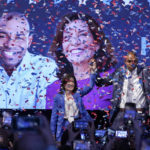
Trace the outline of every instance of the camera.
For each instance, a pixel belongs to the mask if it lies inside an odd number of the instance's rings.
[[[78,139],[85,141],[89,139],[88,129],[89,125],[89,122],[81,120],[77,120],[75,121],[74,122],[73,127],[75,131],[80,130],[80,138]]]
[[[126,119],[130,119],[128,118],[132,119],[135,119],[136,115],[136,111],[134,110],[125,110],[125,113],[124,118]]]
[[[76,150],[90,150],[91,148],[90,149],[91,145],[90,141],[89,141],[75,140],[73,143],[73,149]]]
[[[42,117],[43,116],[38,115],[38,116],[30,112],[30,114],[27,112],[20,112],[22,111],[16,112],[18,111],[13,112],[12,110],[1,110],[0,113],[0,150],[6,150],[10,149],[11,144],[12,145],[21,138],[24,134],[33,132],[37,132],[38,134],[38,129],[43,126],[44,126],[44,121]]]
[[[95,130],[95,137],[101,138],[105,136],[106,134],[106,130]]]
[[[39,117],[35,116],[16,116],[18,117],[13,117],[12,122],[12,128],[15,130],[36,130],[38,126],[39,127],[41,125],[41,121]]]
[[[100,145],[105,145],[107,141],[107,130],[95,130],[95,138],[96,142],[102,144]]]
[[[115,135],[115,130],[108,128],[107,133],[109,137],[114,137]]]
[[[127,138],[127,134],[128,136],[127,131],[116,131],[115,136],[121,138]]]
[[[126,103],[125,106],[124,122],[124,124],[128,127],[134,126],[133,125],[133,120],[135,120],[136,116],[136,104],[132,103]]]
[[[133,124],[133,120],[135,119],[136,115],[136,111],[134,110],[125,110],[124,119],[124,121],[125,125],[130,126],[134,125]]]
[[[76,130],[80,129],[83,130],[87,130],[89,125],[90,124],[86,121],[84,121],[78,120],[74,122],[74,129]]]

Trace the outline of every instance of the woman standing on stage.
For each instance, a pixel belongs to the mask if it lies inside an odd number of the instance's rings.
[[[70,123],[77,119],[88,121],[90,121],[92,120],[90,116],[87,111],[86,111],[82,101],[82,97],[87,94],[91,91],[95,83],[96,75],[96,63],[93,58],[90,62],[90,82],[88,86],[84,86],[84,88],[83,89],[79,89],[77,88],[77,84],[75,76],[70,74],[65,74],[62,79],[61,84],[60,92],[58,93],[57,94],[54,99],[54,105],[52,110],[51,121],[51,129],[52,133],[57,141],[60,142],[61,140],[62,135],[64,131]]]

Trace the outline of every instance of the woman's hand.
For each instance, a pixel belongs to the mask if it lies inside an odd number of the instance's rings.
[[[89,63],[90,71],[91,74],[95,73],[97,70],[97,66],[96,62],[94,58],[92,58]]]

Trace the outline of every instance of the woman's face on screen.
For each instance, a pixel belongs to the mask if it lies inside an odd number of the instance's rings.
[[[63,34],[63,42],[62,44],[63,48],[63,52],[68,60],[72,63],[74,64],[79,63],[83,63],[88,62],[94,56],[95,52],[95,51],[99,49],[99,45],[94,41],[93,36],[90,30],[89,29],[88,25],[85,21],[79,20],[74,20],[65,26]]]

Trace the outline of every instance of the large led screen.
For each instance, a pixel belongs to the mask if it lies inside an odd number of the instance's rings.
[[[52,109],[55,95],[60,91],[60,81],[64,74],[70,73],[75,75],[77,82],[78,88],[83,89],[84,87],[89,85],[90,79],[89,65],[90,59],[94,57],[97,62],[97,72],[100,77],[105,77],[112,74],[115,70],[123,64],[124,55],[129,51],[133,51],[136,52],[139,60],[139,64],[144,65],[149,65],[150,43],[150,0],[74,0],[0,0],[0,13],[1,17],[0,22],[0,64],[0,109]],[[104,84],[100,85],[95,85],[91,91],[82,98],[84,105],[87,110],[109,110],[111,106],[113,88],[113,84]]]

